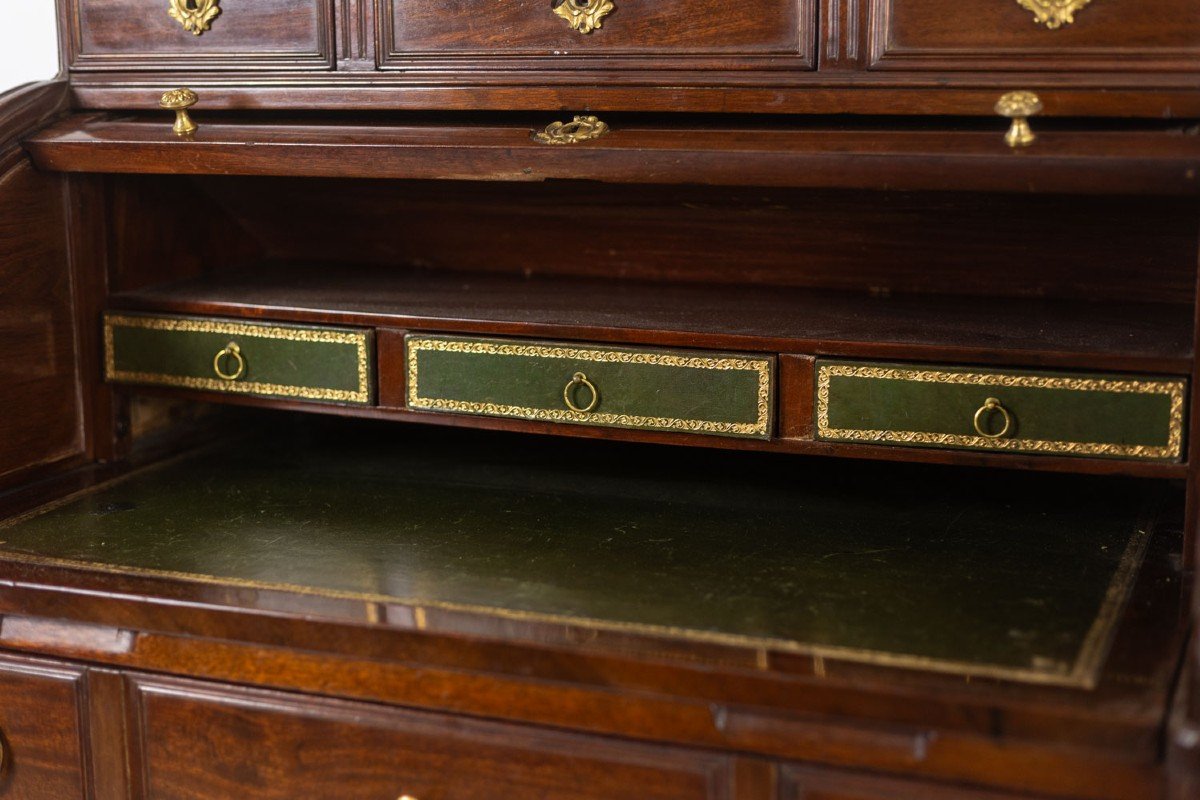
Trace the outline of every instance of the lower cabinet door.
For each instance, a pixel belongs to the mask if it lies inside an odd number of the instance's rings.
[[[28,659],[0,657],[0,798],[7,800],[62,800],[85,797],[82,746],[81,696],[82,669]]]
[[[398,800],[603,800],[675,800],[730,797],[728,759],[722,756],[465,719],[451,716],[257,690],[136,677],[145,796],[154,800]]]

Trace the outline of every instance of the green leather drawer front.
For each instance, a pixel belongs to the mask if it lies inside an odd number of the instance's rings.
[[[760,355],[718,354],[687,350],[636,349],[584,344],[452,337],[411,334],[406,339],[408,404],[411,409],[615,427],[769,439],[772,428],[774,357]]]
[[[234,320],[121,314],[106,314],[104,329],[107,380],[118,383],[170,386],[209,391],[347,404],[371,403],[372,371],[372,336],[369,330],[252,323]],[[218,362],[217,355],[236,345],[240,362],[226,353]],[[218,365],[227,376],[237,374],[234,380],[217,373]]]
[[[817,435],[819,439],[879,444],[1008,451],[1084,456],[1175,461],[1181,460],[1187,383],[1183,378],[997,370],[977,368],[833,361],[823,360],[817,363],[816,399]]]

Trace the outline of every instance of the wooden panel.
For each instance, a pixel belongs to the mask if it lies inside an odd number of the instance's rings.
[[[0,340],[5,344],[0,366],[0,481],[18,471],[78,455],[83,452],[81,407],[76,385],[76,347],[64,212],[63,189],[60,179],[37,173],[25,160],[9,161],[5,172],[0,158]]]
[[[602,19],[600,27],[585,35],[571,29],[568,23],[553,12],[550,1],[524,0],[487,6],[427,0],[388,0],[381,8],[379,17],[386,54],[384,66],[403,66],[417,58],[423,63],[456,57],[485,68],[513,65],[514,56],[545,69],[609,70],[632,57],[644,67],[691,68],[727,68],[741,61],[761,67],[794,69],[807,67],[816,23],[813,0],[768,0],[762,4],[733,4],[710,0],[616,0],[614,10]]]
[[[869,36],[873,67],[891,68],[1016,71],[1178,71],[1195,72],[1200,54],[1200,5],[1191,0],[1097,0],[1075,13],[1075,21],[1053,30],[1036,22],[1033,15],[1014,0],[872,0]]]
[[[355,797],[387,799],[405,796],[443,800],[492,800],[499,796],[548,800],[620,800],[636,787],[638,797],[648,800],[723,800],[731,796],[727,757],[539,730],[373,706],[187,682],[137,678],[147,800],[243,800],[249,788],[256,800],[342,800],[352,785]]]
[[[924,782],[807,767],[785,765],[780,770],[778,800],[1038,800],[1027,794],[1016,795],[980,789],[970,789],[961,785]]]
[[[8,800],[59,800],[84,797],[84,766],[82,749],[81,692],[82,670],[41,661],[0,656],[0,742],[4,748],[3,768],[0,772],[0,796]]]
[[[534,125],[503,121],[437,121],[273,122],[250,118],[228,121],[204,121],[195,137],[172,136],[168,117],[150,120],[88,115],[71,117],[34,135],[25,144],[40,168],[59,171],[212,175],[253,175],[391,179],[484,180],[532,183],[558,179],[637,184],[692,184],[913,191],[961,190],[1030,193],[1200,195],[1200,138],[1164,128],[1102,132],[1064,130],[1042,131],[1035,146],[1016,154],[1004,141],[1004,124],[992,130],[881,129],[868,127],[811,126],[795,122],[769,127],[695,127],[672,120],[662,124],[608,119],[615,128],[601,139],[569,147],[542,145],[531,136]],[[536,128],[570,116],[558,111],[540,118]]]
[[[184,69],[330,69],[334,58],[332,15],[333,0],[224,0],[209,30],[196,36],[168,15],[169,3],[145,0],[70,0],[69,11],[71,69]],[[155,96],[149,92],[147,106]]]
[[[147,236],[179,216],[170,213],[178,201],[195,205],[208,195],[256,237],[274,258],[337,262],[340,281],[347,261],[393,267],[402,264],[462,271],[496,271],[524,275],[562,274],[728,284],[772,284],[848,290],[887,303],[887,296],[920,293],[1165,302],[1191,306],[1196,283],[1197,207],[1193,202],[1159,198],[1104,198],[940,192],[916,193],[588,185],[586,224],[597,235],[580,236],[580,186],[564,183],[535,184],[455,183],[207,177],[197,179],[128,177],[136,192],[161,200],[132,214],[127,239],[140,250],[148,277],[160,274],[171,236],[148,243]],[[1064,313],[1047,309],[1039,318],[1009,325],[1045,333],[1044,319],[1063,320]],[[954,302],[964,317],[983,313],[979,301]],[[745,295],[725,292],[720,307]],[[147,225],[142,216],[153,209],[162,215]],[[1184,324],[1186,341],[1191,342],[1191,309]],[[204,220],[218,215],[218,207],[205,205]],[[220,237],[214,233],[200,237],[205,245]],[[952,303],[936,316],[945,319]]]
[[[720,285],[626,282],[558,275],[535,276],[282,262],[125,292],[111,298],[113,307],[155,312],[271,319],[312,324],[407,327],[416,330],[590,340],[614,343],[764,352],[822,353],[830,356],[957,361],[1185,374],[1191,369],[1191,308],[1182,304],[1103,303],[925,295],[876,295],[768,286],[731,288]]]

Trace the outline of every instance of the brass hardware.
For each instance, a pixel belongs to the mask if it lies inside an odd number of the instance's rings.
[[[1074,23],[1074,14],[1087,6],[1092,0],[1016,0],[1022,7],[1034,13],[1035,23],[1045,25],[1048,29],[1055,30],[1066,24]]]
[[[1003,95],[995,105],[995,113],[1012,120],[1011,126],[1005,136],[1005,142],[1012,148],[1026,147],[1033,143],[1036,137],[1029,125],[1028,118],[1040,112],[1043,107],[1039,97],[1031,91],[1015,91]]]
[[[194,133],[198,128],[187,111],[198,102],[198,95],[190,89],[181,88],[164,93],[160,99],[159,105],[162,109],[175,111],[176,119],[173,128],[174,133],[179,136],[188,136]]]
[[[197,36],[210,29],[212,20],[220,14],[219,0],[169,0],[169,15],[181,24],[185,30],[190,32]]]
[[[238,380],[244,374],[246,367],[246,362],[240,351],[240,347],[235,342],[231,342],[214,356],[213,363],[213,370],[219,378],[230,382]],[[227,357],[233,359],[237,368],[233,373],[224,372],[221,366],[222,361]]]
[[[976,431],[979,435],[989,439],[1002,439],[1011,431],[1013,419],[1009,411],[995,398],[987,398],[984,403],[976,412],[973,418],[973,424]],[[985,415],[989,416],[993,413],[999,413],[1005,423],[999,432],[991,433],[984,427]]]
[[[572,29],[582,34],[589,34],[595,29],[601,28],[603,17],[615,9],[615,5],[609,0],[552,0],[552,12],[567,21]]]
[[[599,394],[595,385],[589,381],[585,374],[581,372],[576,372],[563,390],[563,397],[564,401],[570,410],[577,413],[587,413],[592,411],[597,405],[599,401]],[[591,401],[584,407],[580,407],[575,404],[572,395],[578,386],[585,386],[591,392]]]
[[[600,138],[609,132],[609,126],[594,116],[574,116],[572,123],[555,122],[547,126],[543,132],[536,133],[533,138],[537,141],[547,144],[559,145],[564,144],[574,144]]]

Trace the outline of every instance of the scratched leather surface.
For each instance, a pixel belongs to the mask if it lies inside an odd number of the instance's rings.
[[[446,603],[855,649],[1058,674],[1073,665],[1144,510],[1142,486],[1116,479],[833,462],[773,456],[528,438],[509,434],[431,430],[406,426],[316,421],[252,436],[141,473],[0,532],[0,550],[119,566],[380,595],[415,603]]]

